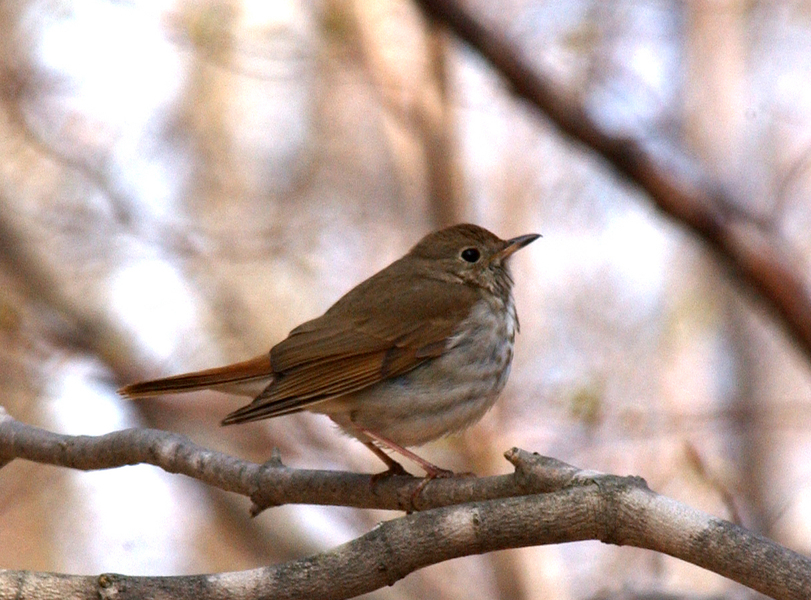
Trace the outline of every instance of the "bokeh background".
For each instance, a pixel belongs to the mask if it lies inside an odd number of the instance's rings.
[[[760,302],[697,237],[655,210],[647,196],[586,148],[567,139],[535,108],[517,99],[487,62],[404,0],[177,0],[173,2],[17,0],[0,3],[0,402],[14,418],[62,433],[93,435],[136,425],[182,432],[203,445],[262,462],[276,446],[289,466],[376,472],[382,465],[361,445],[339,434],[326,417],[306,414],[228,429],[217,422],[243,400],[208,392],[132,403],[114,394],[123,383],[246,359],[267,350],[297,324],[320,314],[348,289],[401,255],[426,232],[459,221],[477,222],[503,237],[538,231],[544,236],[512,260],[521,329],[510,383],[497,406],[474,429],[420,449],[427,458],[449,468],[489,475],[511,471],[501,454],[513,445],[550,455],[584,468],[643,476],[654,490],[763,533],[800,552],[811,552],[811,375],[808,362]],[[737,209],[771,230],[805,275],[811,259],[811,1],[675,0],[513,0],[463,5],[505,32],[530,63],[570,93],[605,129],[688,153],[737,199]],[[281,507],[250,520],[247,500],[147,466],[81,474],[17,461],[0,470],[0,567],[77,573],[180,574],[243,569],[302,557],[354,538],[395,513],[324,507]],[[368,599],[444,599],[753,598],[757,595],[701,569],[655,553],[588,542],[472,556],[425,569]]]

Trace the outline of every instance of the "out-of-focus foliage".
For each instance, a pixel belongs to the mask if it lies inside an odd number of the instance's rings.
[[[243,359],[265,351],[301,321],[317,316],[349,288],[405,252],[422,234],[455,221],[474,221],[505,237],[535,231],[545,235],[513,261],[521,329],[510,383],[497,407],[470,432],[423,448],[430,460],[461,471],[507,472],[501,452],[516,445],[588,468],[642,475],[655,490],[713,513],[734,518],[801,552],[811,552],[811,470],[805,449],[811,442],[809,364],[698,241],[652,209],[645,198],[584,149],[571,144],[529,107],[515,100],[481,58],[429,23],[410,2],[393,0],[139,2],[27,0],[0,4],[0,403],[15,417],[62,432],[94,434],[138,424],[184,432],[203,444],[261,461],[277,446],[290,466],[368,470],[381,468],[361,445],[339,434],[324,416],[302,415],[222,430],[217,421],[242,401],[210,393],[131,404],[116,397],[114,389],[125,382]],[[548,71],[612,131],[688,150],[736,195],[742,209],[781,235],[802,270],[810,264],[811,8],[807,2],[564,1],[469,3],[508,33],[537,68]],[[85,475],[14,462],[0,471],[0,567],[74,572],[181,573],[245,568],[305,555],[355,537],[389,515],[336,508],[283,507],[250,521],[245,501],[142,467]],[[619,590],[733,595],[741,591],[719,577],[649,552],[585,543],[472,557],[429,568],[373,595],[377,598],[514,598],[585,599]]]

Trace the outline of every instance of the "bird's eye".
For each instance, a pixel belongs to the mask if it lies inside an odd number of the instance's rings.
[[[461,253],[461,258],[467,262],[472,263],[476,263],[479,259],[481,255],[479,249],[471,247],[464,249]]]

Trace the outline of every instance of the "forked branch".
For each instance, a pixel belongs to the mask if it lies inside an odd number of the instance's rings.
[[[199,447],[183,436],[154,430],[129,429],[100,436],[65,436],[26,425],[0,411],[0,461],[3,465],[17,458],[90,471],[145,462],[254,499],[254,512],[272,504],[293,503],[329,504],[420,511],[385,522],[359,538],[323,553],[288,563],[240,572],[178,577],[136,577],[106,574],[94,577],[11,571],[0,571],[0,599],[54,597],[91,598],[126,598],[159,597],[200,600],[211,598],[348,598],[389,585],[418,569],[453,558],[510,548],[585,540],[640,547],[662,552],[708,569],[779,600],[797,600],[811,598],[811,560],[736,525],[701,512],[650,491],[642,479],[583,471],[555,460],[513,448],[505,455],[516,468],[512,475],[477,478],[456,478],[431,481],[415,494],[423,480],[411,477],[393,477],[372,483],[371,476],[339,472],[298,470],[283,466],[277,457],[262,466]]]

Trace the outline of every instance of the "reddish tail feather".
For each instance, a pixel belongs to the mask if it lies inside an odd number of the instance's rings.
[[[185,392],[206,389],[228,387],[263,379],[268,380],[273,376],[269,353],[258,357],[242,362],[220,367],[158,379],[140,382],[123,387],[117,391],[120,395],[133,399],[143,398],[166,394]]]

